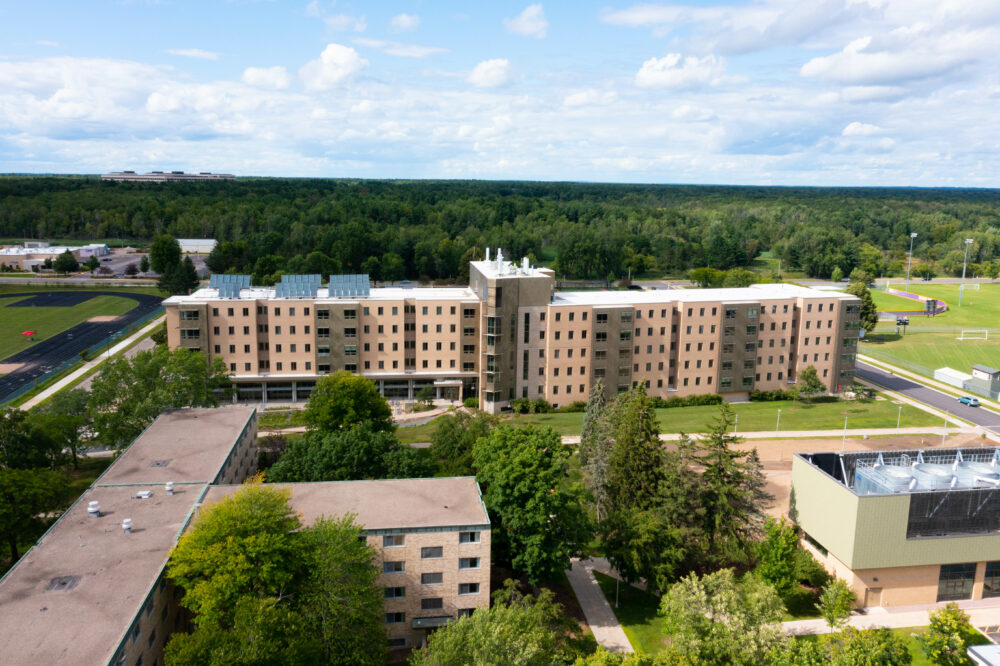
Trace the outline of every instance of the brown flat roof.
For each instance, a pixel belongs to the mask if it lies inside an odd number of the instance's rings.
[[[272,484],[276,487],[291,489],[291,505],[299,512],[301,521],[308,526],[322,516],[333,517],[351,513],[356,515],[356,522],[368,530],[408,529],[441,527],[448,528],[489,525],[489,518],[481,499],[478,485],[474,477],[438,478]],[[203,505],[217,502],[237,491],[241,486],[211,486],[203,501]]]
[[[149,426],[98,480],[98,484],[189,482],[211,483],[216,477],[236,442],[253,417],[255,408],[234,406],[214,409],[184,409],[164,412]]]
[[[159,484],[146,487],[153,493],[149,499],[137,499],[136,494],[142,487],[92,487],[82,496],[0,582],[0,660],[5,664],[101,664],[109,662],[143,605],[205,485],[178,486],[174,496],[168,496]],[[80,577],[73,588],[65,590],[47,590],[57,577]],[[102,518],[88,517],[88,501],[100,501]],[[134,520],[133,534],[125,535],[120,524],[125,517]]]

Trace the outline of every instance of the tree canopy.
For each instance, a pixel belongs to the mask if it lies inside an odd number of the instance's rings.
[[[355,426],[362,423],[367,423],[373,431],[390,431],[394,429],[391,410],[385,398],[380,394],[372,381],[343,370],[320,378],[309,396],[304,413],[304,417],[311,427],[322,432],[330,432]]]

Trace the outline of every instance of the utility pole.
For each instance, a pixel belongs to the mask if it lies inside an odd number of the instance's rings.
[[[912,261],[913,247],[913,243],[914,239],[918,234],[913,231],[910,235],[910,248],[907,265],[907,271],[906,284],[905,291],[909,292],[910,270],[910,266]]]
[[[966,275],[966,269],[969,247],[974,241],[974,239],[968,238],[964,240],[965,246],[965,253],[963,262],[962,281],[960,287],[958,306],[961,307],[964,288],[964,284]]]

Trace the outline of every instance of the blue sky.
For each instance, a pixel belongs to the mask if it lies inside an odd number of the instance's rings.
[[[276,176],[523,179],[635,182],[831,185],[1000,186],[1000,2],[993,0],[775,0],[675,3],[586,2],[524,3],[212,1],[1,2],[0,32],[0,172],[94,173],[122,169],[176,169]]]

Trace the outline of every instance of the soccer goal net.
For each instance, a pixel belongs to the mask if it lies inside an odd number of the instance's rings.
[[[963,329],[960,336],[956,339],[961,340],[988,340],[988,329]]]
[[[965,284],[963,288],[966,290],[979,290],[981,285],[980,283],[967,283],[969,284]]]

